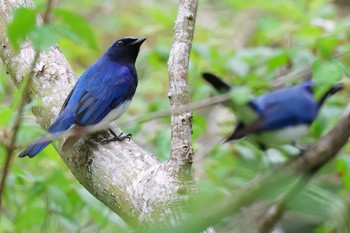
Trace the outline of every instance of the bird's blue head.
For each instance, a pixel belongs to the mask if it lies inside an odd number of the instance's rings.
[[[141,44],[146,40],[146,38],[142,38],[138,39],[133,37],[125,37],[120,39],[119,39],[112,44],[108,49],[105,54],[106,55],[111,59],[118,62],[125,63],[129,63],[134,64],[138,55],[140,48]]]

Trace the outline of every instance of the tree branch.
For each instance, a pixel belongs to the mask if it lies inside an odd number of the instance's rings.
[[[188,75],[189,56],[190,54],[195,25],[198,2],[198,0],[181,0],[179,6],[178,15],[175,23],[174,32],[174,39],[168,62],[169,82],[169,92],[168,96],[170,100],[170,108],[172,113],[171,120],[171,151],[169,165],[177,167],[176,171],[183,168],[186,170],[190,169],[193,154],[192,143],[192,113],[189,108],[190,98],[189,94]]]

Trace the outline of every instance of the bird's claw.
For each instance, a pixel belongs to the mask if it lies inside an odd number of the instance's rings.
[[[121,133],[118,135],[116,134],[111,130],[108,131],[114,136],[112,138],[106,139],[102,141],[102,144],[108,144],[112,142],[119,141],[124,141],[125,139],[129,139],[129,142],[132,136],[132,134],[123,135],[123,133]]]
[[[308,150],[308,148],[312,145],[310,144],[298,144],[294,141],[290,144],[293,146],[298,149],[301,155],[305,153],[304,152]]]

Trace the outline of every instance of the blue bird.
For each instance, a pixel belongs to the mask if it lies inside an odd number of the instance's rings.
[[[251,100],[246,104],[242,106],[237,106],[233,103],[230,104],[234,109],[238,122],[232,134],[227,138],[225,142],[236,140],[249,136],[249,140],[253,141],[263,149],[266,149],[266,145],[274,146],[293,142],[297,139],[307,134],[309,127],[316,117],[320,109],[326,100],[328,98],[345,87],[342,83],[338,83],[332,86],[318,101],[314,99],[313,90],[314,83],[311,79],[301,84],[276,90],[260,96],[255,99]],[[222,94],[231,90],[232,86],[213,74],[207,73],[203,73],[203,78]]]
[[[131,37],[126,37],[117,40],[112,44],[102,56],[81,75],[75,86],[67,97],[57,118],[47,130],[48,134],[56,135],[68,129],[73,126],[88,126],[112,122],[120,117],[127,109],[134,95],[138,83],[137,74],[135,67],[135,62],[139,52],[141,44],[147,39],[145,38],[138,39]],[[19,158],[27,156],[31,158],[35,156],[51,142],[44,133],[29,147],[19,154]],[[122,141],[127,138],[130,139],[131,135],[116,135],[112,130],[108,130],[114,137],[103,141],[103,143],[108,143],[112,141]]]

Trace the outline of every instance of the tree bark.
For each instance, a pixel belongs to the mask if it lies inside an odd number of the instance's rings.
[[[126,222],[139,229],[146,230],[154,225],[155,221],[165,224],[177,224],[182,218],[182,208],[194,189],[193,177],[191,173],[192,150],[191,143],[191,124],[192,114],[188,111],[172,116],[172,149],[170,160],[162,164],[156,157],[137,145],[131,140],[102,146],[99,141],[106,136],[106,132],[100,133],[85,137],[77,142],[73,149],[65,153],[61,152],[62,140],[57,140],[53,143],[65,163],[76,178],[89,192],[123,218]],[[73,87],[77,78],[60,50],[56,46],[40,54],[39,59],[35,67],[29,94],[25,98],[29,101],[38,98],[42,99],[42,105],[33,108],[33,112],[41,127],[46,128],[50,125],[58,114],[65,98]],[[172,109],[188,105],[189,97],[187,79],[188,58],[190,52],[198,1],[194,0],[180,1],[179,13],[176,21],[174,46],[170,57],[175,60],[169,61],[170,81],[170,95]],[[0,56],[14,84],[18,87],[29,71],[35,52],[29,41],[23,44],[19,52],[15,53],[10,47],[6,33],[6,26],[11,20],[11,15],[17,7],[34,7],[32,0],[0,0]],[[120,131],[115,124],[112,130]],[[34,159],[46,159],[38,157]]]
[[[174,38],[168,62],[169,82],[169,92],[168,96],[170,100],[171,120],[171,150],[170,157],[166,164],[168,168],[177,179],[181,180],[186,188],[182,190],[186,200],[189,196],[184,193],[185,190],[192,192],[195,188],[191,167],[193,159],[192,138],[192,113],[189,107],[190,102],[190,98],[188,80],[188,75],[189,57],[191,49],[195,25],[198,4],[198,0],[181,0],[179,6],[178,13],[174,28]]]

